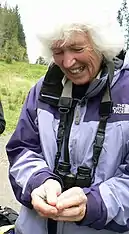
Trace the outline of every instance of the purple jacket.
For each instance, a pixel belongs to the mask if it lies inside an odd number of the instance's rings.
[[[115,72],[114,78],[111,87],[111,91],[113,102],[113,112],[108,120],[103,148],[99,160],[95,175],[95,180],[90,188],[83,188],[88,199],[87,208],[87,212],[83,221],[78,224],[73,222],[58,222],[58,233],[61,234],[95,234],[99,233],[101,234],[126,233],[129,229],[129,69],[129,54],[126,54],[123,66]],[[10,180],[16,197],[23,205],[18,219],[16,225],[16,233],[27,234],[47,234],[47,220],[40,217],[32,208],[30,195],[33,189],[41,185],[46,179],[51,178],[57,179],[61,182],[59,178],[53,172],[55,156],[57,149],[56,139],[59,122],[59,114],[56,108],[49,105],[38,100],[42,78],[30,91],[23,107],[17,127],[10,140],[7,145],[7,152],[10,164]],[[80,123],[76,125],[76,109],[70,133],[69,142],[69,152],[72,168],[72,172],[76,173],[78,166],[92,165],[93,143],[99,121],[99,95],[101,91],[101,85],[96,86],[94,90],[91,83],[91,88],[87,98],[87,102],[84,107],[80,107]],[[103,81],[107,78],[103,77]],[[63,160],[63,152],[62,157]]]

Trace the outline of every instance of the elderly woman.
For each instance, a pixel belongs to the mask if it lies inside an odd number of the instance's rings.
[[[46,59],[51,62],[45,77],[40,79],[38,83],[31,89],[23,107],[19,121],[15,131],[7,145],[7,152],[10,164],[10,179],[15,195],[19,202],[23,205],[16,223],[16,234],[72,234],[93,234],[100,233],[104,234],[121,233],[126,233],[129,229],[129,126],[129,57],[124,51],[124,39],[118,23],[116,19],[110,16],[109,12],[98,8],[89,3],[85,0],[81,6],[81,1],[69,2],[68,6],[65,0],[60,10],[58,4],[53,12],[51,26],[48,22],[47,28],[40,31],[39,38],[42,45],[42,52]],[[49,18],[49,11],[46,19],[45,17],[45,23]]]

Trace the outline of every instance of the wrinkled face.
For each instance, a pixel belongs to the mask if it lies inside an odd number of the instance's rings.
[[[82,85],[91,81],[94,79],[100,70],[101,65],[102,61],[102,55],[94,50],[93,48],[93,44],[88,34],[89,33],[79,32],[77,31],[72,33],[70,37],[65,41],[62,40],[54,41],[51,48],[52,49],[53,57],[55,62],[60,68],[68,79],[70,79],[74,84],[78,85]]]

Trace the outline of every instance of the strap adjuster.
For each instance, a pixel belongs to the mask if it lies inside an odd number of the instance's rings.
[[[108,101],[106,102],[102,102],[100,103],[100,107],[99,112],[100,116],[107,116],[107,118],[110,114],[111,113],[112,113],[113,102],[112,101]]]
[[[104,134],[98,133],[95,140],[94,145],[94,147],[101,148],[102,148],[103,143],[104,139]]]
[[[65,110],[66,108],[70,109],[72,106],[73,99],[69,97],[61,97],[59,100],[58,106],[60,110],[61,108]]]

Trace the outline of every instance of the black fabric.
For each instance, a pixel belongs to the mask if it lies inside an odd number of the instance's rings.
[[[122,60],[124,60],[126,52],[124,49],[120,51],[120,53],[115,57],[117,57]]]
[[[82,85],[77,85],[73,84],[72,95],[73,98],[78,99],[82,99],[84,97],[87,90],[89,86],[89,82],[88,84]]]
[[[61,152],[64,136],[64,134],[66,126],[67,115],[68,113],[66,112],[62,112],[64,113],[60,113],[60,121],[58,129],[57,140],[56,139],[57,145],[57,152],[55,158],[55,163],[54,174],[56,171],[59,160],[61,156]]]
[[[48,219],[48,234],[57,234],[57,221],[51,220],[53,219]]]
[[[2,134],[4,132],[6,123],[4,117],[3,109],[1,101],[0,102],[0,134]]]
[[[58,99],[56,99],[60,97],[63,89],[62,80],[64,76],[63,72],[61,70],[57,65],[53,64],[48,68],[48,70],[46,74],[43,82],[42,85],[39,97],[39,101],[40,100],[44,102],[53,106],[57,106],[58,102]],[[48,97],[50,96],[55,97],[55,99],[50,98]],[[45,97],[46,95],[47,97]]]
[[[65,134],[64,147],[64,161],[68,163],[70,162],[69,155],[69,150],[68,146],[69,142],[69,138],[71,129],[71,127],[73,120],[74,114],[75,104],[72,109],[71,107],[71,109],[69,113],[68,112],[66,124],[65,132],[64,136]]]
[[[6,225],[11,225],[15,224],[15,222],[18,217],[18,213],[9,207],[0,207],[0,227]]]

